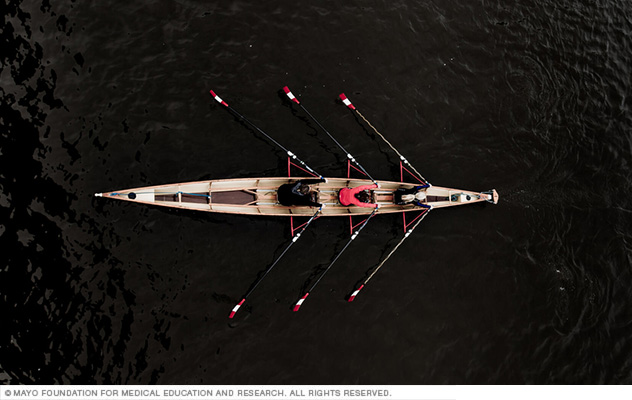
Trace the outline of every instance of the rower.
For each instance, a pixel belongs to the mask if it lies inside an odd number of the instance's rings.
[[[323,205],[316,201],[317,199],[317,195],[316,191],[311,189],[309,185],[326,182],[325,178],[319,179],[305,179],[295,182],[281,185],[277,191],[277,198],[278,202],[285,206],[305,206],[320,207]]]
[[[379,184],[373,184],[369,185],[364,185],[354,188],[342,188],[339,193],[339,200],[342,205],[345,206],[355,205],[360,207],[373,208],[378,208],[379,204],[371,203],[371,196],[368,190],[379,188]]]
[[[401,205],[412,204],[419,206],[426,207],[424,203],[426,200],[426,190],[429,186],[427,183],[426,185],[418,186],[408,189],[397,189],[394,193],[394,200],[397,205]]]

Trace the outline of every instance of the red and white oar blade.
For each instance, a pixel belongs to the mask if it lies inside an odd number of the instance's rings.
[[[309,294],[310,293],[307,293],[299,300],[298,301],[294,307],[293,311],[296,312],[297,312]]]
[[[339,96],[342,101],[344,105],[353,110],[355,110],[356,109],[351,102],[346,96],[343,92]]]
[[[224,101],[212,90],[210,90],[210,93],[216,101],[225,106],[228,107],[228,104]]]
[[[244,303],[246,299],[244,298],[236,305],[235,306],[232,310],[229,316],[230,320],[231,319],[234,317],[236,313],[243,304]]]
[[[288,87],[289,86],[285,86],[283,89],[289,99],[297,104],[300,104],[299,100],[295,97]]]
[[[352,302],[358,294],[360,291],[364,286],[364,284],[362,285],[352,293],[348,300],[348,302]]]

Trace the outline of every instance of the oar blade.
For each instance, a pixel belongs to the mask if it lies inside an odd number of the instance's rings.
[[[244,303],[246,299],[244,297],[232,310],[229,316],[230,319],[234,318],[235,315],[239,309]]]
[[[219,103],[226,107],[228,107],[228,104],[224,101],[212,90],[209,91],[212,97]]]
[[[283,90],[289,99],[297,104],[300,104],[299,100],[296,98],[288,87],[289,86],[285,86],[284,88],[283,86]]]
[[[303,303],[308,296],[309,294],[309,292],[307,292],[302,298],[298,300],[293,309],[294,313],[295,312],[299,311],[300,308]]]
[[[355,106],[354,106],[344,93],[340,93],[339,97],[342,101],[344,105],[353,110],[356,110]]]
[[[364,284],[362,285],[352,293],[348,300],[348,302],[350,302],[354,301],[355,298],[362,289],[364,286]]]

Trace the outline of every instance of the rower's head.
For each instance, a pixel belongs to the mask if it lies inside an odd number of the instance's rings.
[[[426,200],[426,193],[422,191],[418,191],[414,196],[416,200],[421,202]]]
[[[405,194],[401,196],[401,200],[406,203],[409,203],[415,200],[415,195],[411,194]]]
[[[301,185],[298,190],[302,195],[305,195],[309,193],[310,191],[310,186],[308,185]]]
[[[357,199],[364,203],[369,203],[371,199],[370,196],[369,192],[365,190],[358,193],[355,196]]]
[[[410,203],[414,201],[424,202],[426,200],[426,196],[425,192],[421,191],[419,191],[414,194],[405,194],[401,196],[402,201],[406,203]]]

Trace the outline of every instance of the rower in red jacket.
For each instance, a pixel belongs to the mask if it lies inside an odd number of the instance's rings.
[[[361,207],[372,208],[378,208],[378,204],[370,203],[370,197],[366,196],[365,190],[374,189],[380,187],[376,184],[369,185],[365,185],[353,188],[342,188],[339,193],[339,200],[341,204],[345,206],[354,205]],[[369,198],[362,198],[367,197]]]

